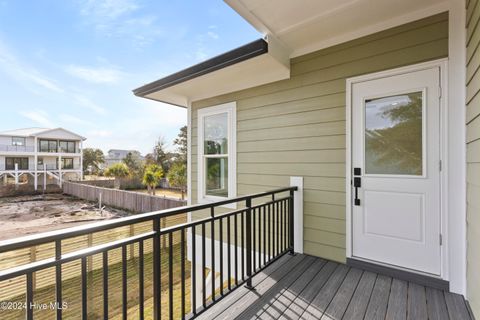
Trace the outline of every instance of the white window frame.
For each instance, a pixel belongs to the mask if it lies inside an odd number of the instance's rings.
[[[224,200],[228,198],[233,198],[237,196],[236,183],[237,172],[236,171],[236,101],[200,109],[197,111],[198,117],[197,121],[198,135],[197,147],[198,159],[197,163],[198,167],[198,174],[197,191],[198,203],[209,203]],[[227,113],[228,131],[227,135],[228,141],[228,150],[227,154],[228,160],[228,197],[223,197],[207,195],[205,191],[205,165],[204,142],[204,117]],[[224,207],[236,209],[236,203],[226,205]]]

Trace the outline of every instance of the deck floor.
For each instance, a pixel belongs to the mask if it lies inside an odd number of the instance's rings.
[[[199,316],[199,319],[354,319],[456,319],[472,319],[468,311],[464,298],[459,295],[423,286],[321,259],[305,255],[285,255],[253,278],[254,290],[249,290],[244,287],[239,288]]]

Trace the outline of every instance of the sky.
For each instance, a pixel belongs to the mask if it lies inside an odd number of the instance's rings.
[[[133,96],[132,90],[138,87],[259,38],[260,34],[221,0],[169,0],[41,0],[0,0],[0,131],[31,127],[63,127],[87,138],[84,146],[99,148],[105,151],[109,149],[136,149],[144,154],[150,152],[159,136],[163,136],[172,150],[172,142],[179,132],[179,128],[187,124],[187,113],[185,109]]]

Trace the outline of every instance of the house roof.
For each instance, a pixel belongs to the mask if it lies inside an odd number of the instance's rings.
[[[292,1],[288,0],[223,0],[265,36],[265,40],[258,40],[138,88],[132,91],[138,96],[185,107],[191,102],[245,89],[280,80],[290,78],[290,59],[305,54],[381,31],[448,10],[448,1],[432,0],[327,0],[323,1],[305,0]]]
[[[5,131],[0,131],[0,136],[4,136],[27,137],[34,137],[39,136],[48,135],[49,132],[58,131],[56,130],[64,131],[64,132],[77,137],[82,140],[86,140],[86,138],[82,136],[65,129],[61,128],[46,128],[32,127],[30,128],[23,128]]]

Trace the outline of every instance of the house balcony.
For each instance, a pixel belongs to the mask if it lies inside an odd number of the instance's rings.
[[[33,147],[35,146],[23,146],[17,145],[19,146],[13,145],[0,144],[0,153],[33,153],[35,148]]]
[[[0,300],[27,307],[0,310],[0,319],[183,319],[188,318],[211,319],[471,319],[463,297],[427,285],[401,279],[294,252],[296,210],[294,201],[299,191],[295,186],[218,202],[163,210],[0,242]],[[172,225],[166,224],[166,218],[186,214],[191,217],[187,223]],[[237,209],[224,209],[227,204],[236,204]],[[43,303],[54,308],[41,309]]]

